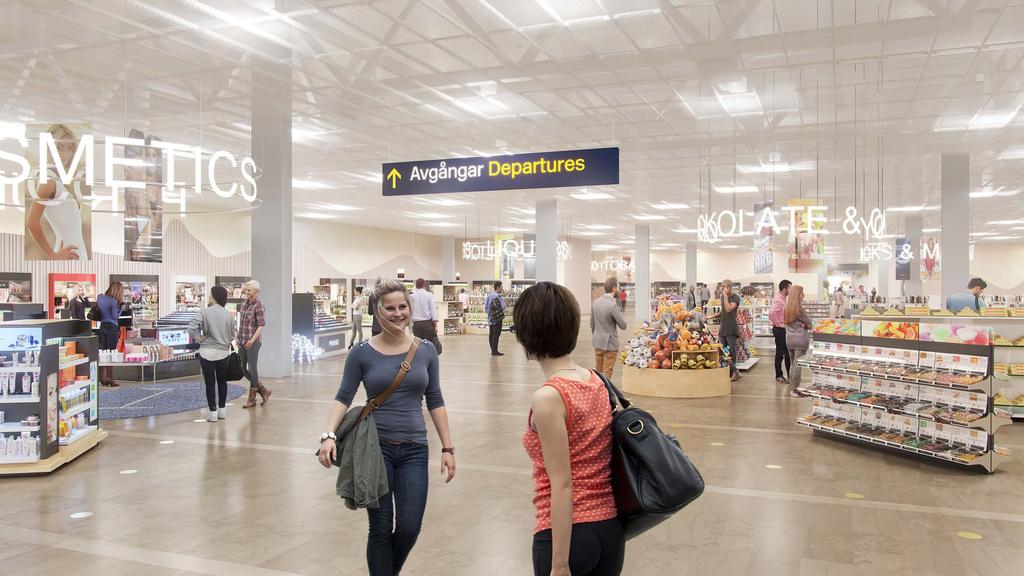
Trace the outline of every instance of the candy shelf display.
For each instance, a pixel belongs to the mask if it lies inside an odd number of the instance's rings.
[[[106,432],[99,429],[99,412],[97,392],[97,338],[91,335],[90,322],[81,320],[21,320],[5,323],[0,329],[0,383],[4,388],[0,401],[0,475],[37,474],[50,472],[92,448],[106,437]]]
[[[469,292],[469,307],[465,314],[465,320],[467,324],[467,333],[488,335],[488,322],[487,313],[484,306],[487,295],[492,291],[493,281],[473,281]],[[513,285],[505,290],[502,296],[506,304],[505,315],[502,325],[502,330],[510,330],[512,326],[512,315],[515,301],[525,288],[535,283],[532,281],[513,281]]]
[[[1000,428],[1012,424],[1009,414],[994,405],[992,326],[979,324],[968,326],[914,318],[866,318],[849,320],[820,319],[815,322],[813,350],[797,362],[811,373],[798,390],[813,399],[811,412],[800,417],[796,423],[819,432],[965,466],[978,466],[991,473],[1010,456],[1010,450],[996,446],[995,437]]]

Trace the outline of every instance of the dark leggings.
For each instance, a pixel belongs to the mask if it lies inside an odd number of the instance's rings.
[[[616,517],[606,521],[573,524],[570,544],[569,559],[570,572],[574,576],[618,576],[622,570],[624,559],[625,536],[622,524]],[[532,548],[534,572],[535,576],[549,576],[552,568],[552,531],[548,529],[535,534]]]
[[[238,351],[241,358],[246,378],[250,381],[250,388],[258,389],[260,386],[258,368],[258,364],[259,352],[261,348],[261,341],[257,341],[247,349],[240,346]]]
[[[226,404],[227,386],[226,374],[228,358],[215,361],[206,360],[200,356],[200,365],[204,377],[208,407],[211,412],[215,412],[218,408],[224,408]]]

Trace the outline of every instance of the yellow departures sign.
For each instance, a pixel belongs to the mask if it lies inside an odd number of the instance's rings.
[[[382,195],[387,196],[522,189],[592,186],[619,184],[619,148],[607,148],[572,150],[479,157],[471,157],[387,163],[382,164]]]

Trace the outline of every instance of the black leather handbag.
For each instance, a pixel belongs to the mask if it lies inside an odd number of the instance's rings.
[[[226,381],[237,381],[243,379],[245,376],[245,370],[240,356],[236,350],[232,349],[227,359],[226,375],[225,377]]]
[[[702,476],[682,450],[676,438],[663,432],[652,415],[641,409],[634,407],[606,377],[598,372],[608,391],[612,412],[612,478],[614,494],[620,519],[623,523],[627,539],[631,539],[662,522],[700,496],[705,486]]]

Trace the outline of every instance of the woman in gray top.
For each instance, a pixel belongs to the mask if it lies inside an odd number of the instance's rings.
[[[231,350],[231,344],[235,338],[235,321],[230,312],[224,308],[227,301],[227,289],[218,285],[211,288],[211,297],[212,301],[208,307],[198,311],[188,327],[189,334],[200,343],[198,354],[205,383],[209,412],[207,421],[214,422],[225,418],[227,387],[226,373],[228,360]]]
[[[390,490],[378,503],[377,509],[367,509],[369,520],[367,559],[370,576],[391,576],[399,574],[418,537],[427,499],[428,479],[428,457],[427,436],[422,407],[424,399],[441,443],[441,472],[449,482],[455,475],[454,450],[439,380],[439,360],[434,344],[425,340],[420,342],[405,378],[395,392],[373,413]],[[409,329],[412,315],[411,301],[406,287],[395,279],[379,282],[369,300],[376,303],[374,317],[380,321],[381,333],[355,346],[346,359],[342,381],[329,415],[326,430],[321,436],[320,462],[328,469],[337,457],[337,439],[334,434],[350,406],[361,382],[368,398],[375,398],[390,386],[414,341]]]

